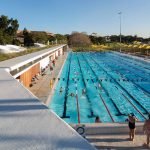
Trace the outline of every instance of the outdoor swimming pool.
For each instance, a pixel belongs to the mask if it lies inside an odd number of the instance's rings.
[[[99,116],[102,123],[103,122],[123,122],[126,120],[128,113],[134,113],[137,118],[141,121],[144,121],[147,116],[148,112],[150,112],[150,66],[149,62],[138,60],[111,52],[85,52],[77,53],[69,52],[68,56],[59,79],[55,79],[59,81],[58,82],[53,96],[49,107],[59,116],[69,123],[94,123],[95,119],[95,116]],[[82,89],[86,89],[86,93],[82,94]],[[62,92],[60,92],[61,86],[62,88]]]

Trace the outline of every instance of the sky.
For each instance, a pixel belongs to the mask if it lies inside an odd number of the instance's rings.
[[[51,33],[69,34],[73,31],[83,32],[87,32],[88,34],[95,33],[102,36],[109,35],[119,35],[120,30],[119,29],[119,16],[118,12],[122,11],[122,35],[136,35],[144,37],[150,37],[150,0],[0,0],[0,15],[5,15],[9,17],[9,18],[13,18],[18,20],[20,25],[19,29],[24,29],[25,27],[29,30],[44,31],[53,32]]]

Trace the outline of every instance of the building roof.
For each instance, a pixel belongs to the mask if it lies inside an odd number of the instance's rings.
[[[16,80],[7,72],[3,69],[0,69],[0,150],[63,150],[61,149],[68,150],[91,150],[96,149],[92,146],[84,139],[78,134],[68,125],[46,106],[43,104],[31,93],[20,83]]]
[[[27,64],[27,63],[39,58],[45,55],[58,49],[59,48],[61,48],[65,45],[60,45],[62,46],[57,46],[43,50],[29,54],[21,56],[7,60],[3,61],[0,62],[0,68],[9,68],[11,70],[19,67],[25,64]]]

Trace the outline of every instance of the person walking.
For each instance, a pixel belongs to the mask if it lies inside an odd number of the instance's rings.
[[[135,122],[139,120],[135,117],[134,113],[132,113],[128,115],[128,120],[127,118],[129,129],[129,139],[133,141],[135,136],[135,131],[136,129]]]
[[[146,142],[147,141],[144,145],[149,148],[150,136],[150,113],[148,116],[148,120],[145,121],[143,128],[144,133],[146,134],[146,140],[147,138]]]

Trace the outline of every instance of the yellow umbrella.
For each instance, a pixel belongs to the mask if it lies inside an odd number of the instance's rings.
[[[147,44],[143,44],[142,48],[146,48],[147,46]]]
[[[131,48],[132,46],[133,45],[128,45],[128,48]]]
[[[137,45],[133,45],[133,48],[137,48],[139,46]]]
[[[134,41],[133,44],[134,44],[138,45],[142,43],[138,41]]]
[[[142,48],[144,46],[142,45],[141,45],[137,48]]]
[[[124,45],[124,47],[128,47],[128,45]]]
[[[146,49],[150,49],[150,46],[147,46]]]

